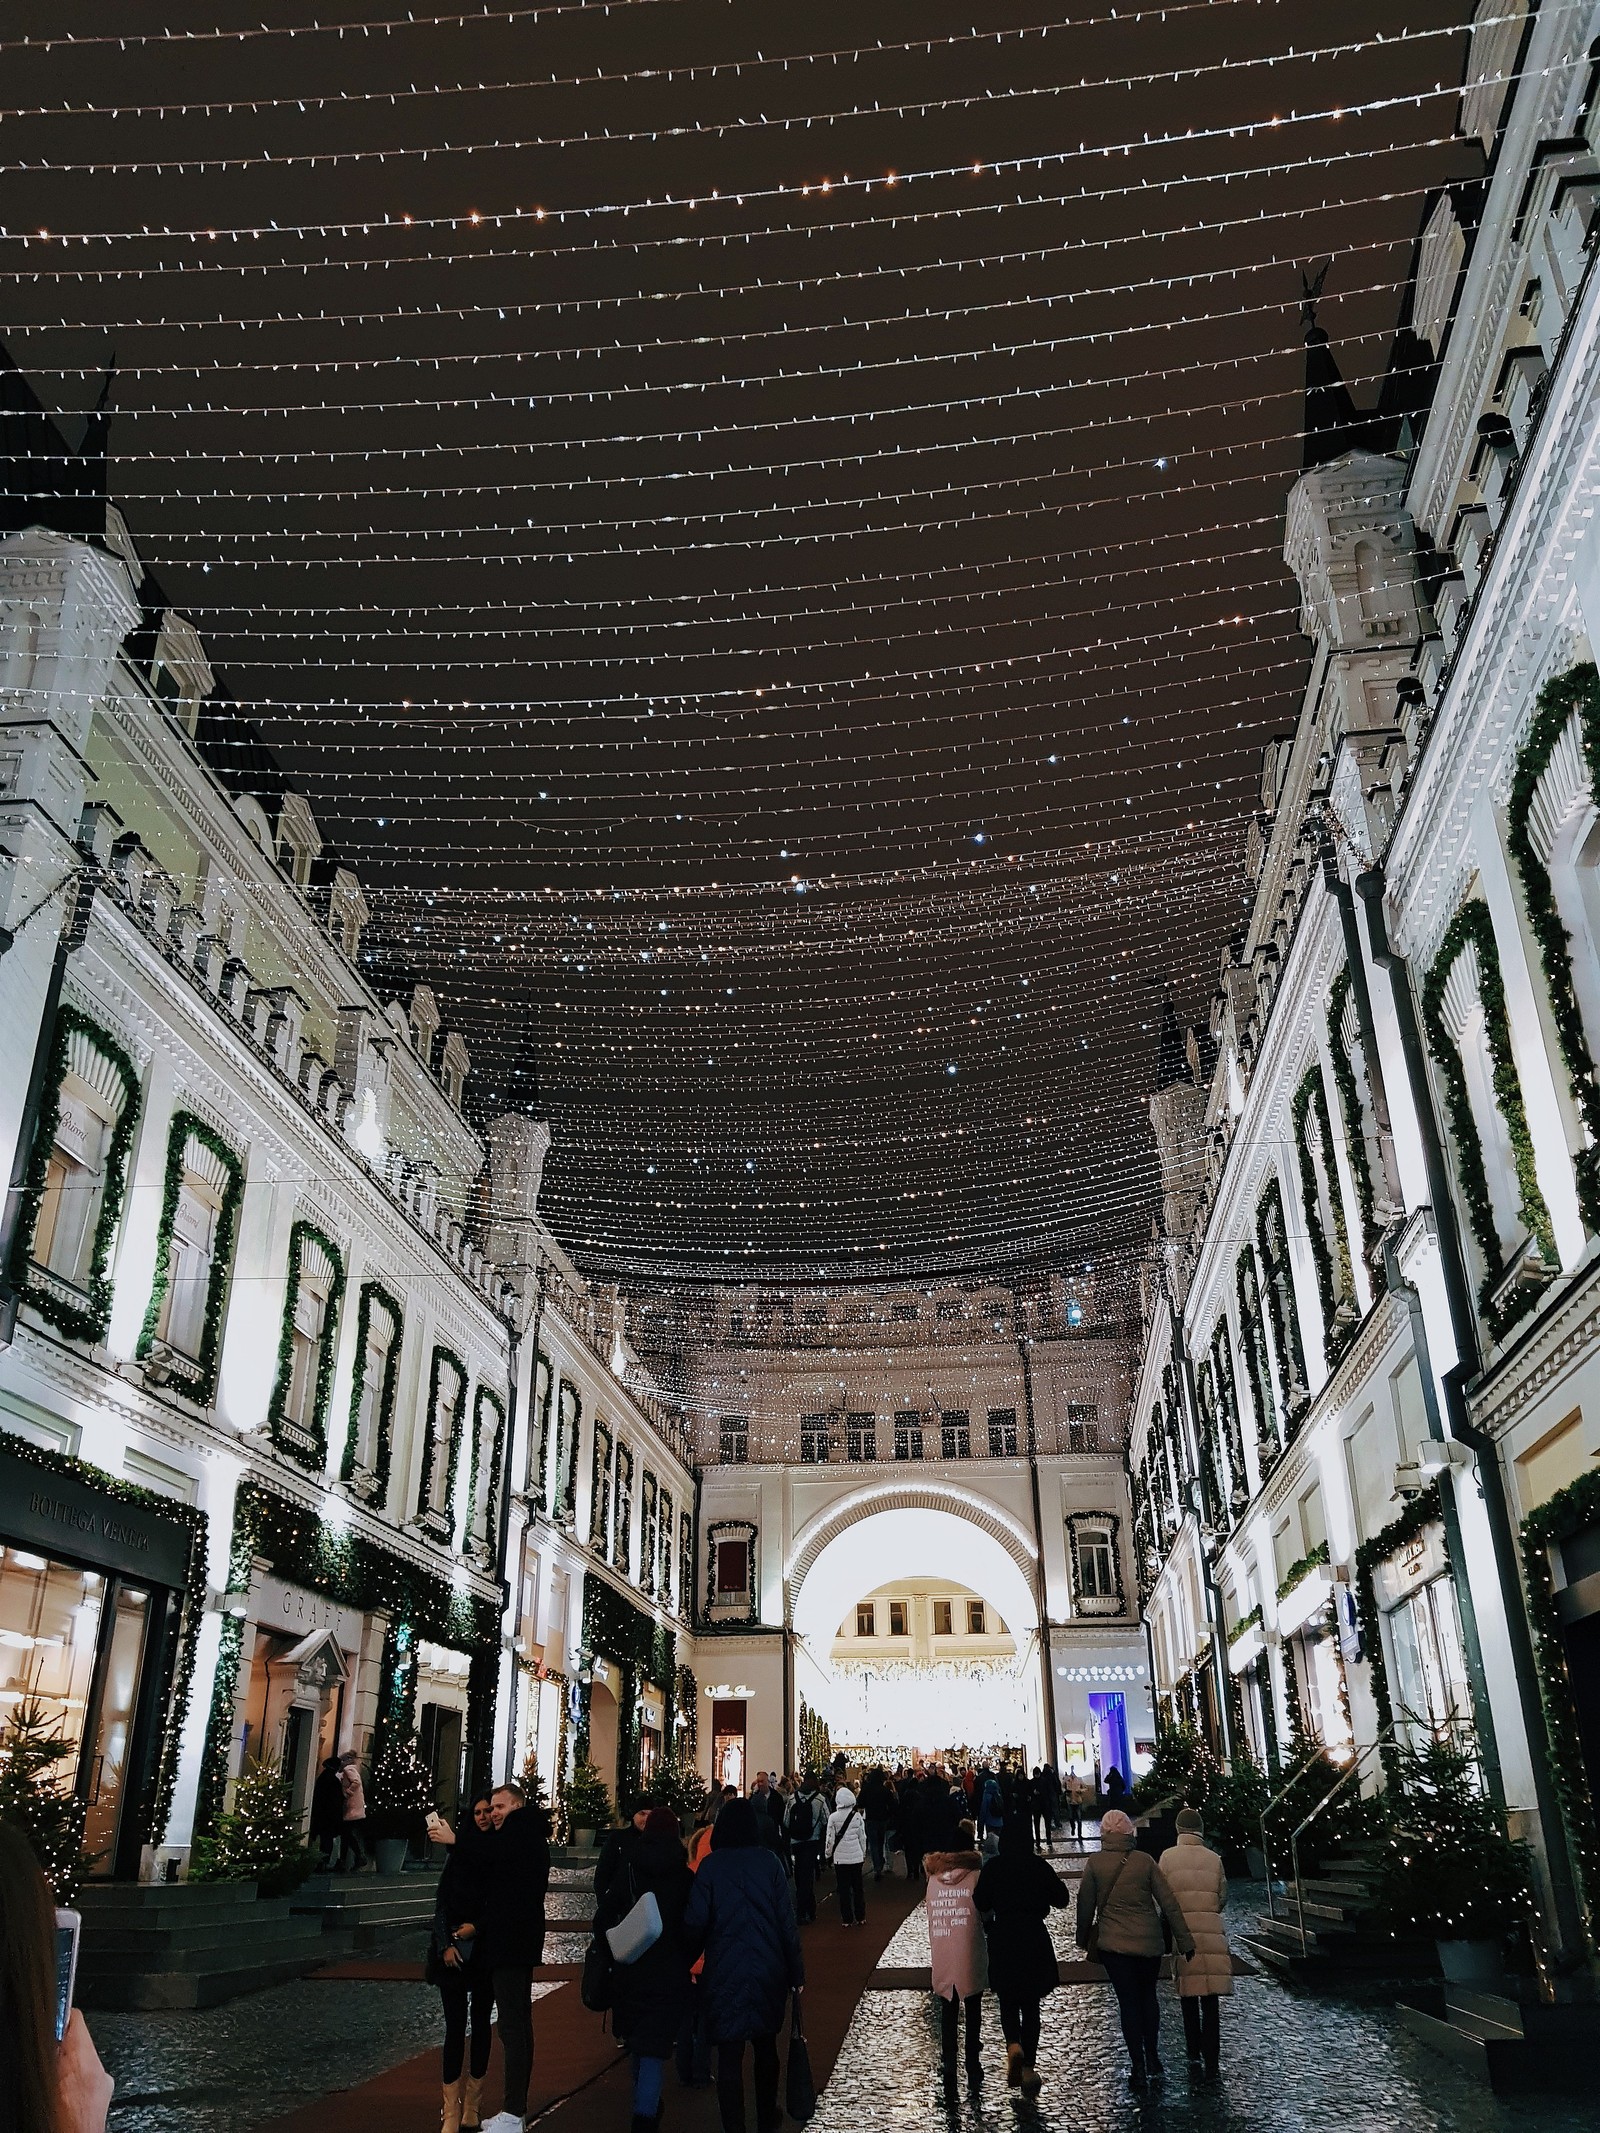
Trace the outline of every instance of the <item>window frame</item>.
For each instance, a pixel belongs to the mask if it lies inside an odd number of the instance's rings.
[[[269,1427],[280,1451],[314,1472],[325,1466],[328,1447],[328,1416],[336,1364],[341,1307],[345,1282],[343,1253],[317,1224],[299,1217],[291,1226],[277,1374],[269,1410]],[[314,1337],[306,1334],[300,1322],[303,1302],[308,1293],[320,1302],[319,1321]],[[308,1260],[321,1259],[325,1272],[325,1286],[311,1282]],[[297,1394],[301,1412],[290,1412],[290,1402]]]

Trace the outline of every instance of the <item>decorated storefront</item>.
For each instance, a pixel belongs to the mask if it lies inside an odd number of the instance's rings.
[[[591,1574],[585,1579],[583,1606],[583,1654],[577,1748],[578,1758],[593,1762],[608,1790],[616,1799],[650,1781],[666,1757],[676,1758],[693,1748],[693,1677],[678,1667],[676,1631],[611,1584]],[[688,1711],[683,1710],[683,1681],[689,1684]]]
[[[0,1431],[0,1727],[38,1723],[67,1749],[61,1768],[83,1806],[91,1876],[136,1878],[146,1849],[161,1842],[171,1808],[204,1597],[205,1517],[197,1509],[122,1481],[78,1460]]]

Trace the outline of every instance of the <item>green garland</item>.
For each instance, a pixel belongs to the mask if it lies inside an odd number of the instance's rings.
[[[694,1618],[694,1522],[690,1510],[680,1510],[678,1532],[679,1572],[678,1612],[687,1621],[692,1623]]]
[[[1263,1621],[1263,1611],[1259,1602],[1251,1611],[1228,1629],[1226,1633],[1226,1642],[1230,1649],[1237,1643],[1253,1628],[1261,1628]]]
[[[1545,978],[1552,1017],[1575,1104],[1591,1142],[1575,1158],[1577,1192],[1589,1231],[1600,1230],[1600,1087],[1572,978],[1571,937],[1561,919],[1548,870],[1535,853],[1529,824],[1536,788],[1569,722],[1577,717],[1592,792],[1600,799],[1600,673],[1586,661],[1548,682],[1539,694],[1536,711],[1515,761],[1507,818],[1507,843],[1523,885],[1525,905]]]
[[[1374,1568],[1443,1516],[1438,1484],[1432,1484],[1411,1500],[1396,1519],[1358,1547],[1356,1557],[1355,1601],[1364,1654],[1367,1662],[1380,1740],[1389,1734],[1395,1719],[1376,1597]],[[1391,1743],[1379,1752],[1390,1780],[1398,1778],[1399,1752]]]
[[[202,1118],[182,1109],[173,1114],[169,1134],[151,1295],[135,1353],[138,1359],[148,1358],[155,1346],[160,1313],[171,1279],[171,1245],[188,1141],[193,1137],[224,1166],[227,1178],[217,1219],[199,1355],[193,1359],[197,1374],[185,1390],[201,1404],[208,1404],[214,1390],[220,1335],[243,1188],[243,1165],[237,1154]]]
[[[468,1375],[465,1363],[451,1348],[436,1344],[432,1354],[419,1489],[415,1516],[419,1523],[431,1524],[437,1518],[442,1520],[446,1535],[453,1535],[457,1468],[459,1462],[460,1434],[465,1409]],[[459,1388],[450,1423],[444,1504],[437,1514],[430,1508],[435,1466],[439,1454],[436,1420],[440,1381],[446,1365],[456,1370]]]
[[[1229,1507],[1233,1510],[1242,1509],[1249,1496],[1249,1486],[1229,1336],[1225,1317],[1219,1317],[1210,1345],[1217,1411],[1230,1477]]]
[[[1302,1201],[1322,1316],[1327,1367],[1330,1373],[1355,1336],[1355,1320],[1339,1324],[1340,1282],[1347,1297],[1354,1295],[1349,1246],[1335,1157],[1330,1113],[1320,1066],[1313,1061],[1295,1092],[1292,1103]],[[1321,1138],[1324,1174],[1334,1233],[1331,1246],[1323,1225],[1317,1168],[1308,1128],[1314,1124]]]
[[[598,1416],[593,1427],[591,1493],[590,1546],[604,1559],[607,1546],[607,1532],[611,1511],[611,1458],[613,1442],[610,1430]]]
[[[1271,1367],[1265,1340],[1259,1279],[1251,1246],[1246,1242],[1236,1261],[1236,1293],[1242,1344],[1255,1415],[1259,1465],[1263,1481],[1271,1469],[1281,1449],[1271,1386]]]
[[[112,1300],[111,1260],[126,1193],[128,1160],[139,1109],[139,1079],[132,1059],[108,1032],[69,1004],[58,1010],[45,1082],[47,1093],[40,1108],[21,1197],[11,1272],[13,1286],[36,1312],[69,1339],[103,1341],[109,1326]],[[44,1285],[29,1286],[32,1245],[42,1207],[49,1162],[58,1128],[71,1036],[81,1034],[111,1062],[124,1086],[124,1102],[108,1140],[100,1208],[96,1223],[84,1305],[76,1305]]]
[[[204,1510],[128,1482],[70,1455],[1,1430],[7,1454],[47,1472],[68,1478],[186,1529],[189,1539],[185,1581],[180,1602],[178,1635],[166,1658],[168,1681],[160,1698],[161,1736],[152,1782],[135,1809],[141,1841],[153,1845],[164,1840],[175,1792],[182,1735],[191,1698],[199,1629],[205,1610],[208,1521]]]
[[[472,1456],[469,1474],[468,1503],[473,1507],[477,1504],[482,1448],[484,1409],[492,1408],[496,1417],[485,1497],[484,1528],[487,1545],[492,1552],[498,1548],[497,1503],[505,1444],[505,1407],[499,1396],[481,1382],[474,1395],[472,1431]]]
[[[282,1496],[258,1479],[247,1478],[238,1485],[230,1550],[229,1590],[246,1593],[256,1558],[270,1562],[275,1573],[356,1611],[384,1613],[389,1621],[379,1713],[380,1722],[392,1717],[415,1673],[415,1640],[420,1637],[487,1659],[491,1723],[501,1618],[498,1600],[478,1597],[348,1528],[329,1525],[314,1509]],[[208,1832],[222,1810],[228,1779],[243,1627],[242,1620],[225,1615],[197,1798],[196,1833]],[[469,1738],[473,1735],[473,1675],[469,1673]],[[478,1698],[485,1694],[480,1675]]]
[[[530,1428],[530,1471],[528,1477],[531,1508],[537,1513],[545,1513],[549,1506],[546,1479],[549,1439],[556,1380],[553,1363],[541,1348],[535,1351],[534,1397],[537,1413]],[[540,1398],[541,1374],[544,1394]]]
[[[1328,1542],[1324,1539],[1293,1564],[1280,1580],[1276,1589],[1276,1599],[1282,1602],[1314,1569],[1330,1564],[1330,1551]]]
[[[360,1412],[365,1385],[366,1360],[373,1308],[382,1308],[389,1316],[394,1330],[385,1356],[384,1381],[380,1394],[370,1502],[380,1507],[386,1503],[392,1456],[392,1430],[403,1329],[403,1312],[399,1301],[376,1280],[364,1281],[359,1293],[352,1392],[346,1441],[339,1477],[348,1484],[355,1478]]]
[[[577,1390],[566,1379],[560,1379],[556,1395],[557,1424],[555,1454],[554,1496],[551,1516],[555,1522],[571,1528],[575,1520],[578,1451],[581,1434],[581,1402]]]
[[[652,1682],[662,1690],[664,1705],[663,1739],[670,1743],[674,1736],[679,1681],[676,1634],[605,1581],[591,1574],[584,1581],[583,1640],[585,1650],[616,1665],[619,1675],[618,1713],[619,1769],[616,1775],[619,1796],[639,1789],[639,1691],[643,1682]],[[588,1720],[586,1701],[583,1725],[586,1739]]]
[[[1281,1394],[1285,1444],[1292,1439],[1305,1412],[1307,1377],[1295,1302],[1293,1278],[1289,1260],[1286,1221],[1278,1178],[1270,1175],[1257,1207],[1255,1233],[1265,1280],[1265,1297],[1278,1365],[1277,1380]]]
[[[628,1446],[619,1442],[616,1449],[616,1473],[611,1562],[625,1575],[631,1576],[631,1504],[634,1461]]]
[[[656,1588],[656,1554],[658,1539],[657,1478],[649,1468],[644,1468],[641,1477],[641,1506],[639,1584],[641,1591],[648,1597],[654,1597]]]
[[[1353,982],[1349,966],[1343,966],[1330,992],[1327,1032],[1330,1059],[1342,1117],[1362,1229],[1364,1253],[1376,1287],[1380,1292],[1387,1282],[1380,1254],[1381,1232],[1376,1219],[1375,1190],[1368,1153],[1367,1139],[1354,1067],[1341,1034],[1346,1004]]]
[[[336,1361],[338,1317],[345,1284],[344,1257],[334,1242],[309,1220],[297,1219],[291,1228],[276,1377],[269,1410],[269,1422],[278,1448],[284,1455],[313,1473],[320,1473],[325,1465],[328,1445],[328,1418]],[[320,1339],[309,1448],[298,1444],[293,1433],[304,1426],[289,1423],[285,1410],[292,1376],[294,1320],[306,1244],[314,1244],[324,1252],[333,1270]]]
[[[1451,969],[1470,944],[1477,952],[1480,994],[1495,1097],[1511,1144],[1520,1199],[1518,1214],[1543,1257],[1554,1265],[1557,1257],[1549,1213],[1541,1192],[1511,1042],[1500,963],[1492,919],[1486,904],[1475,900],[1462,905],[1449,924],[1422,989],[1423,1020],[1429,1044],[1443,1080],[1445,1110],[1456,1153],[1456,1168],[1472,1229],[1486,1270],[1478,1293],[1485,1324],[1497,1342],[1534,1305],[1535,1291],[1522,1283],[1501,1311],[1493,1309],[1489,1299],[1502,1274],[1502,1250],[1485,1168],[1482,1144],[1472,1110],[1462,1059],[1443,1019],[1444,994]]]
[[[1581,1743],[1580,1726],[1561,1628],[1549,1550],[1600,1523],[1600,1472],[1590,1471],[1528,1513],[1521,1527],[1524,1568],[1552,1772],[1583,1904],[1586,1938],[1593,1949],[1597,1935],[1596,1905],[1600,1902],[1600,1828]]]

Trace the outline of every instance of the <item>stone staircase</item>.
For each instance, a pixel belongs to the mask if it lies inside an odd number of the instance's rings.
[[[330,1943],[329,1956],[343,1949],[365,1955],[397,1934],[413,1929],[424,1934],[434,1915],[439,1873],[438,1869],[398,1875],[356,1874],[316,1874],[288,1899],[292,1915],[316,1919],[326,1934],[342,1936],[336,1948]]]
[[[1396,2009],[1404,2026],[1417,2038],[1471,2073],[1499,2093],[1593,2093],[1600,2054],[1600,2008],[1593,2004],[1550,2004],[1448,1985],[1415,1989]]]
[[[1378,1867],[1372,1848],[1353,1842],[1327,1855],[1299,1884],[1287,1883],[1276,1915],[1259,1913],[1256,1928],[1242,1936],[1245,1946],[1284,1981],[1299,1988],[1366,1991],[1438,1976],[1437,1952],[1432,1938],[1396,1934],[1376,1922]],[[1297,1921],[1303,1915],[1307,1936],[1303,1947]]]
[[[294,1914],[289,1898],[260,1899],[250,1886],[231,1883],[91,1883],[80,1889],[79,1902],[84,1922],[75,1997],[85,2009],[181,2009],[214,2005],[238,1995],[298,1977],[349,1950],[343,1933],[325,1931],[321,1917]]]

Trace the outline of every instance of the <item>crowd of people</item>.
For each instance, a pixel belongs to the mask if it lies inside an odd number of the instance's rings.
[[[802,1929],[815,1923],[829,1877],[840,1924],[858,1930],[866,1921],[869,1885],[895,1873],[923,1883],[945,2084],[983,2085],[981,2003],[992,1992],[1005,2044],[1005,2082],[1029,2099],[1043,2088],[1037,2063],[1044,2001],[1059,1983],[1049,1913],[1073,1909],[1076,1942],[1112,1982],[1136,2087],[1160,2078],[1158,1977],[1163,1954],[1172,1949],[1190,2061],[1213,2076],[1220,2060],[1218,1997],[1232,1991],[1221,1861],[1203,1842],[1199,1816],[1186,1809],[1163,1863],[1139,1846],[1118,1772],[1097,1789],[1043,1767],[869,1767],[856,1778],[841,1755],[825,1773],[756,1772],[749,1791],[714,1785],[686,1830],[675,1813],[641,1794],[625,1799],[619,1825],[604,1835],[593,1874],[595,1943],[607,1979],[604,2006],[632,2067],[632,2133],[657,2133],[670,2065],[685,2088],[715,2088],[723,2133],[747,2133],[750,2078],[757,2133],[779,2126],[780,2035],[806,1984]],[[430,1962],[445,2014],[443,2133],[522,2133],[532,2059],[531,1978],[542,1953],[550,1857],[547,1820],[514,1783],[478,1797],[460,1833],[443,1831],[451,1853],[441,1880]],[[500,2114],[480,2116],[494,2012],[498,2011],[506,2082]],[[1075,1896],[1051,1854],[1082,1862]],[[1086,1849],[1085,1815],[1098,1815],[1098,1849]]]

